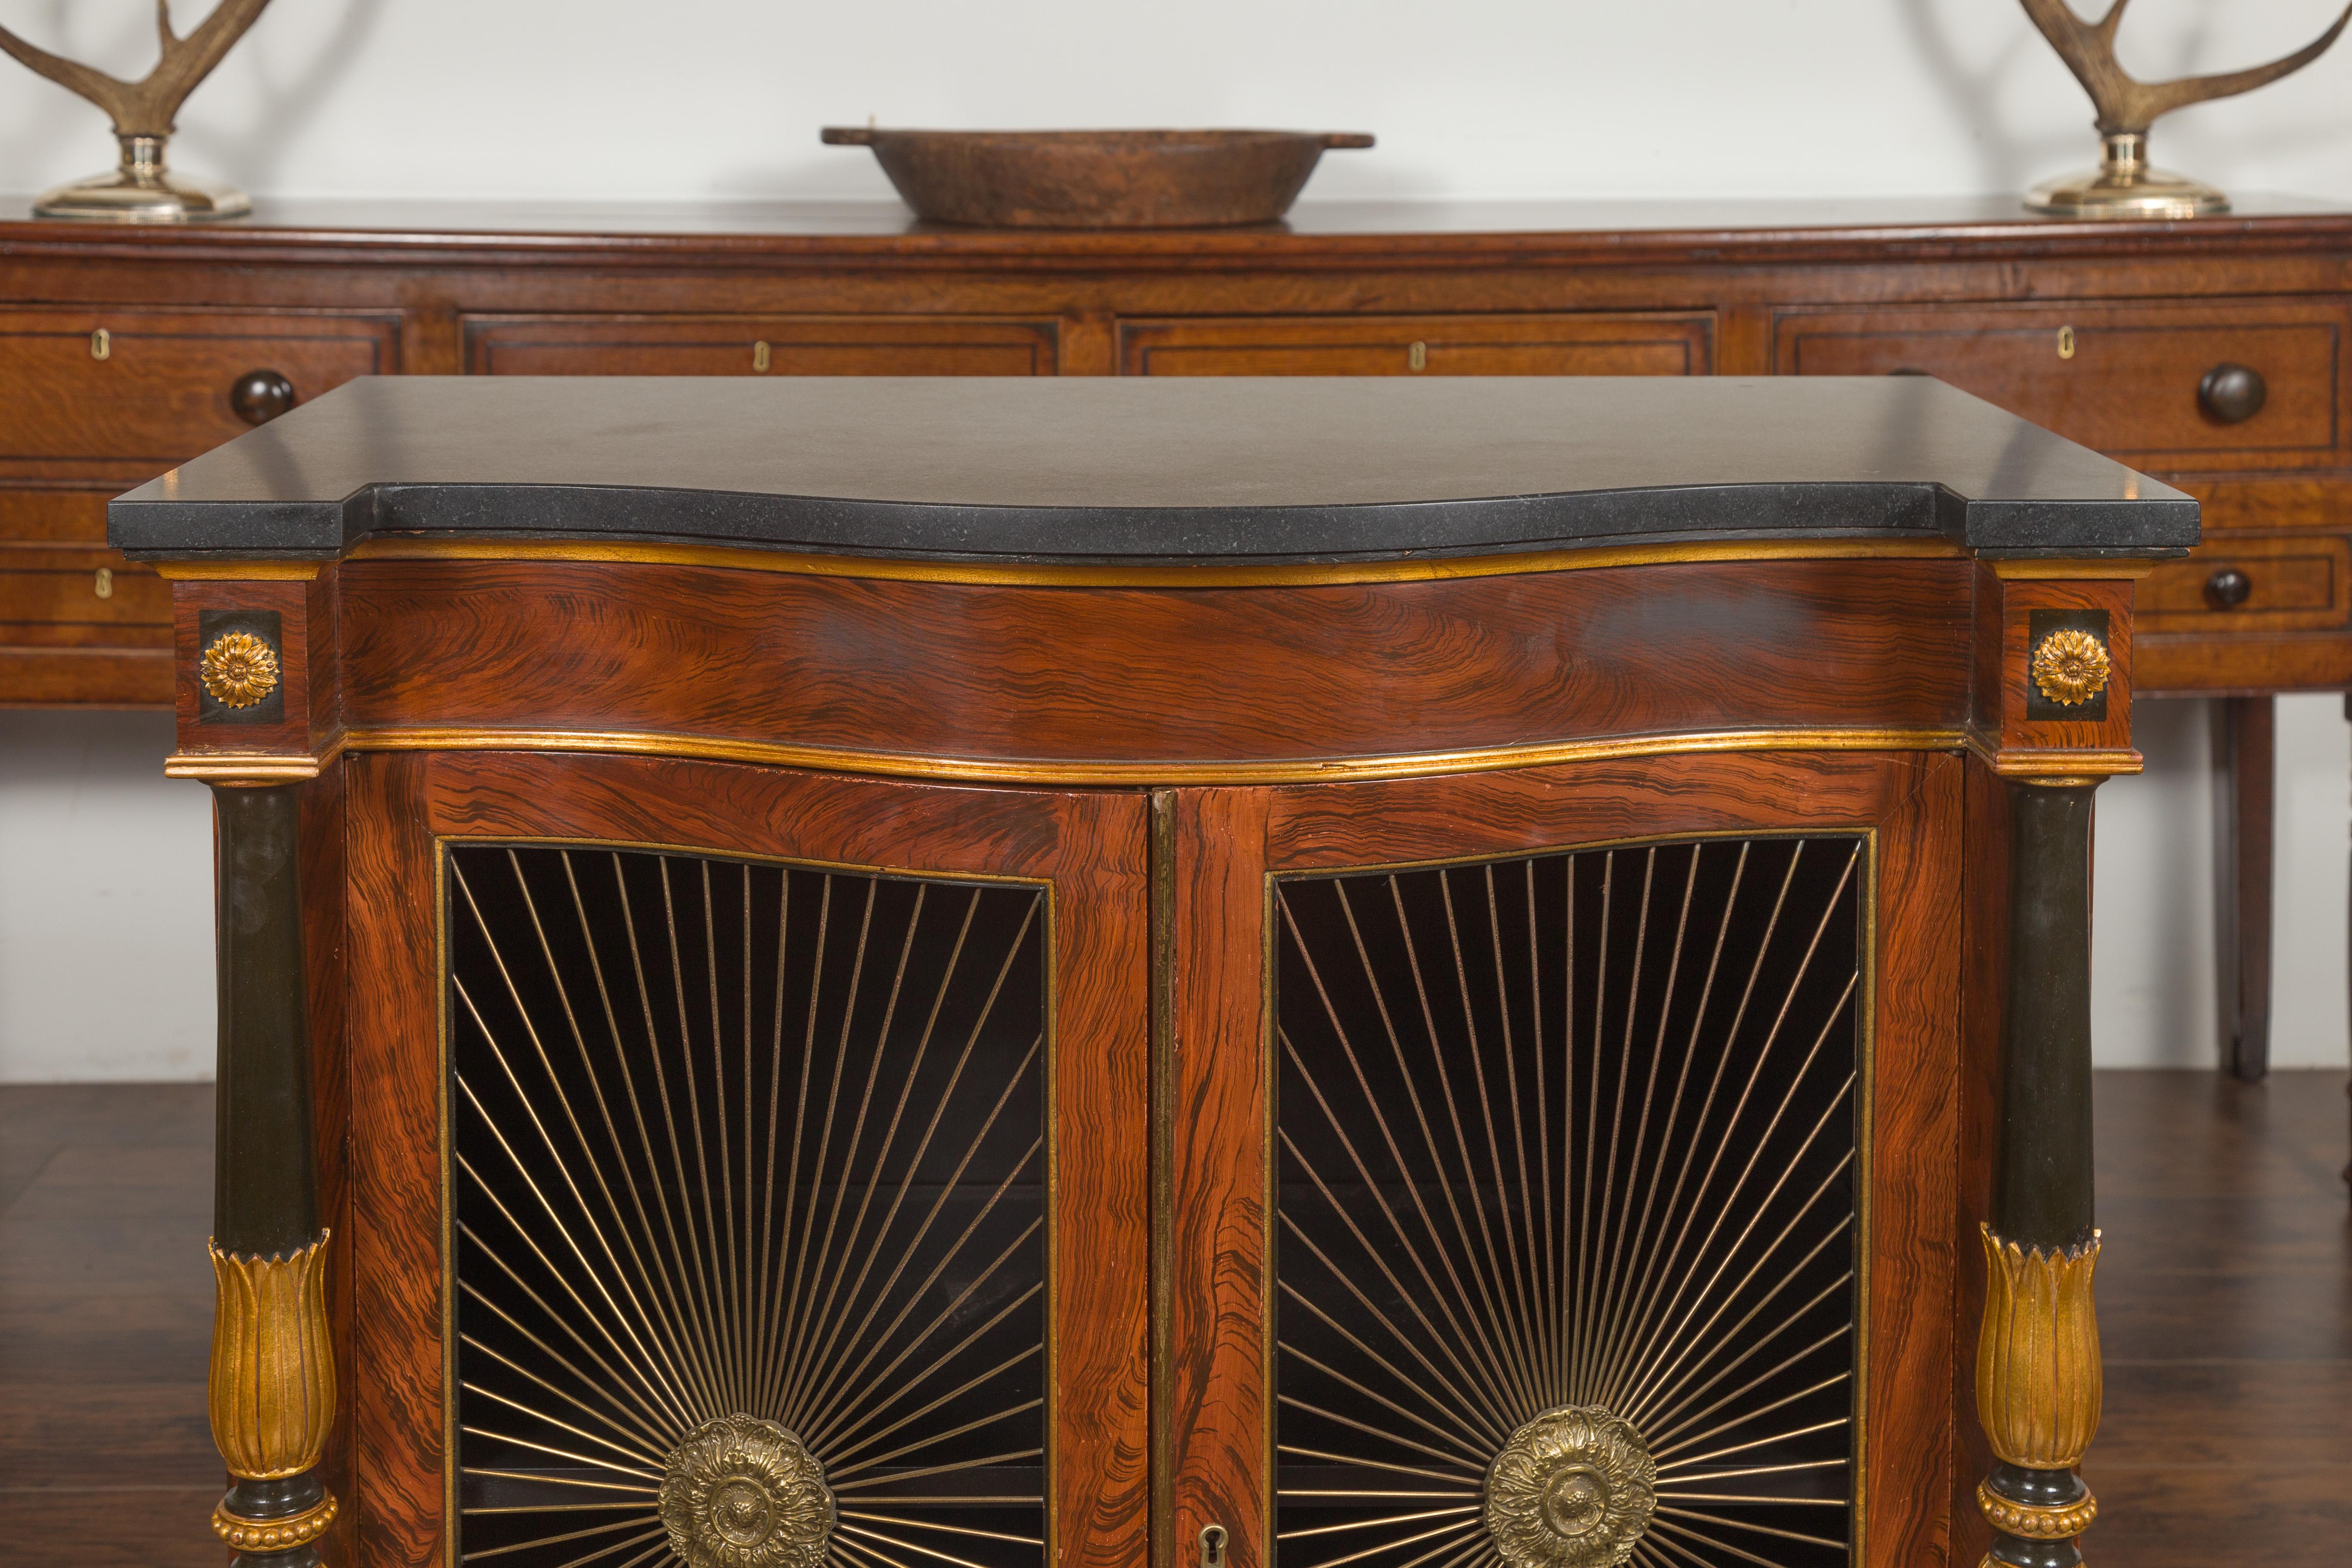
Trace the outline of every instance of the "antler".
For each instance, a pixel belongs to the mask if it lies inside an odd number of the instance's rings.
[[[2315,43],[2268,64],[2231,73],[2144,84],[2126,74],[2116,61],[2115,37],[2129,0],[2116,0],[2098,23],[2085,23],[2065,0],[2021,0],[2029,16],[2088,92],[2097,111],[2096,128],[2104,134],[2145,134],[2155,118],[2186,105],[2246,92],[2297,70],[2323,55],[2352,22],[2352,4]]]
[[[5,27],[0,27],[0,48],[37,73],[99,105],[111,116],[118,136],[170,136],[178,108],[258,17],[270,0],[224,0],[184,40],[172,30],[169,0],[156,0],[162,57],[154,69],[138,82],[129,82],[35,47]]]

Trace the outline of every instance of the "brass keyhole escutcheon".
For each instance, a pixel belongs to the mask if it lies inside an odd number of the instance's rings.
[[[770,370],[772,362],[771,344],[765,341],[759,341],[754,343],[752,353],[752,367],[755,374],[765,374]]]
[[[1426,369],[1428,357],[1426,342],[1415,341],[1410,345],[1408,354],[1408,366],[1411,371],[1417,373]]]
[[[99,567],[94,574],[93,591],[96,597],[102,600],[110,599],[114,592],[113,577],[110,567]]]
[[[2077,346],[2075,330],[2071,326],[2061,326],[2057,332],[2056,348],[2058,357],[2063,360],[2070,360],[2075,356]]]
[[[1201,1551],[1201,1568],[1224,1568],[1228,1533],[1224,1526],[1212,1523],[1202,1528],[1197,1536]]]
[[[110,333],[106,328],[93,330],[89,342],[90,356],[97,361],[106,361],[110,357],[111,346]]]

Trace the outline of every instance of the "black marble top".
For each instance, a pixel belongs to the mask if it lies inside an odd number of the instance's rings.
[[[634,538],[754,545],[835,554],[1039,563],[1329,562],[1747,537],[1941,536],[1981,552],[2171,552],[2198,539],[2195,500],[1930,378],[994,379],[392,377],[352,383],[113,501],[109,536],[133,557],[329,556],[382,532],[562,539]]]

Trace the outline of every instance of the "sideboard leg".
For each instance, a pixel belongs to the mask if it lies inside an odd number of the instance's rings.
[[[2274,698],[2220,698],[2212,703],[2217,987],[2221,1044],[2227,1068],[2244,1081],[2259,1081],[2268,1070],[2271,1002],[2275,766],[2275,701]]]
[[[2101,1237],[2095,1226],[2092,1153],[2090,1005],[2090,835],[2095,780],[2012,784],[2011,913],[2000,1130],[1990,1224],[1982,1228],[1989,1275],[1976,1372],[1979,1415],[1997,1461],[1978,1488],[1978,1501],[1997,1535],[1986,1564],[2013,1568],[2070,1568],[2083,1560],[2074,1541],[2096,1516],[2095,1501],[2074,1471],[2099,1423],[2102,1381],[2092,1283]]]
[[[210,1250],[218,1290],[207,1393],[212,1432],[235,1483],[214,1512],[213,1530],[252,1568],[312,1568],[321,1561],[314,1543],[331,1523],[338,1505],[315,1471],[332,1422],[335,1389],[324,1292],[327,1235],[319,1224],[312,1155],[311,1101],[300,901],[297,886],[298,786],[216,787],[218,1054],[215,1223]]]

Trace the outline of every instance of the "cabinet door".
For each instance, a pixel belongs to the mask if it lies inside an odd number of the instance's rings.
[[[1181,1547],[1222,1525],[1236,1568],[1618,1561],[1611,1547],[1650,1537],[1661,1561],[1799,1568],[1926,1562],[1947,1539],[1955,1389],[1951,1321],[1959,1073],[1961,762],[1955,757],[1671,757],[1409,783],[1175,794],[1163,807],[1175,858],[1171,1193],[1173,1533]]]
[[[1148,1232],[1145,804],[1134,795],[954,789],[655,759],[411,754],[346,762],[352,856],[357,1403],[362,1562],[425,1563],[446,1551],[549,1568],[610,1543],[620,1555],[695,1542],[707,1561],[880,1565],[947,1557],[988,1568],[1133,1564],[1143,1557]]]
[[[1712,368],[1713,316],[1711,312],[1566,314],[1205,318],[1122,321],[1118,328],[1120,374],[1163,375],[1363,375],[1423,374],[1473,375],[1682,375],[1708,374]]]
[[[864,316],[532,315],[468,317],[465,325],[467,368],[470,374],[554,375],[1024,375],[1053,374],[1055,369],[1058,324],[1051,320]]]

